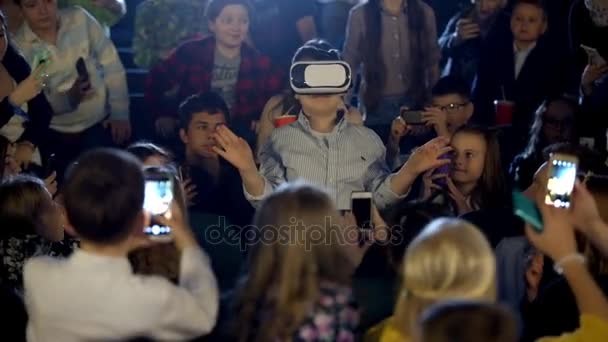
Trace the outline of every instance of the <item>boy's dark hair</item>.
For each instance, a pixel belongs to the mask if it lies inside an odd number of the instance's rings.
[[[514,342],[518,339],[516,319],[510,311],[496,304],[464,301],[448,301],[433,306],[423,313],[420,321],[423,342],[484,342],[488,341],[499,342]]]
[[[116,149],[103,148],[89,151],[83,154],[68,170],[63,189],[64,203],[69,221],[79,236],[96,243],[109,244],[121,241],[127,237],[131,232],[133,222],[142,211],[144,196],[144,179],[141,162],[134,156],[127,152]]]
[[[438,96],[442,96],[454,94],[461,96],[463,99],[470,100],[471,96],[470,91],[470,86],[462,78],[455,76],[450,75],[440,78],[432,89],[430,94],[434,97]]]
[[[150,142],[141,141],[132,144],[127,147],[127,152],[131,153],[136,157],[143,163],[149,158],[155,156],[159,156],[171,161],[173,158],[172,154],[169,151],[162,147]]]
[[[542,10],[545,20],[548,14],[546,9],[545,2],[542,0],[515,0],[513,3],[512,8],[514,11],[517,6],[524,4],[526,4],[534,6]]]
[[[231,5],[239,5],[243,6],[247,9],[250,20],[253,16],[253,8],[249,0],[210,0],[206,7],[205,14],[209,21],[215,21],[225,7]]]
[[[194,114],[204,112],[212,115],[218,113],[222,113],[224,116],[227,123],[229,123],[229,110],[227,104],[221,96],[214,92],[210,91],[204,93],[193,95],[187,98],[180,106],[178,111],[179,115],[180,128],[187,130]]]

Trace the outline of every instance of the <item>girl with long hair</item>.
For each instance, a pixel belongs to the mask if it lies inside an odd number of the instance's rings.
[[[352,302],[350,279],[353,269],[352,261],[344,244],[338,244],[339,237],[346,235],[331,199],[321,190],[309,185],[295,183],[280,188],[266,199],[255,216],[254,224],[259,230],[259,236],[262,240],[255,244],[250,255],[248,273],[241,285],[236,288],[234,307],[236,320],[232,331],[238,331],[238,341],[305,340],[353,340],[358,321],[358,314]]]
[[[353,8],[348,21],[346,40],[344,47],[344,59],[349,63],[355,75],[360,69],[363,81],[361,101],[366,114],[365,125],[375,130],[384,142],[388,138],[391,122],[398,115],[401,106],[406,106],[412,109],[421,109],[428,100],[431,88],[439,77],[439,64],[440,53],[438,48],[435,15],[431,7],[421,0],[370,0]]]
[[[549,146],[558,143],[574,143],[575,137],[574,120],[579,108],[576,100],[563,95],[550,98],[543,102],[536,111],[533,123],[530,130],[530,138],[526,147],[520,154],[516,156],[510,166],[509,172],[510,180],[515,182],[516,186],[521,189],[526,189],[532,182],[533,176],[535,172],[545,161],[543,150]]]
[[[454,215],[459,216],[477,210],[488,208],[501,208],[509,203],[509,197],[501,163],[498,139],[494,131],[476,126],[464,126],[455,132],[451,141],[452,151],[452,163],[448,174],[433,174],[432,170],[423,175],[424,191],[422,197],[426,199],[430,198],[434,191],[442,191],[446,192],[454,209]],[[438,178],[445,178],[444,187],[436,183]]]

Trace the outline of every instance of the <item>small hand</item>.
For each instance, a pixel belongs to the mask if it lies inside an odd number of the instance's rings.
[[[183,180],[182,185],[187,205],[189,207],[193,206],[195,204],[194,200],[198,194],[196,185],[194,184],[190,178],[187,178]]]
[[[26,103],[38,95],[42,90],[42,83],[40,79],[39,74],[44,66],[40,64],[26,79],[19,83],[13,91],[9,96],[9,99],[14,106],[20,106]]]
[[[456,30],[454,34],[453,45],[457,46],[465,42],[465,41],[479,37],[481,31],[479,25],[474,22],[470,19],[464,18],[457,21]]]
[[[429,170],[437,168],[450,163],[452,161],[440,157],[453,150],[448,144],[448,139],[444,137],[438,137],[431,140],[422,146],[418,148],[412,153],[407,161],[402,168],[406,170],[413,175],[417,176]]]
[[[57,192],[57,186],[56,173],[57,172],[53,171],[50,176],[49,176],[44,180],[45,186],[51,195],[54,197]]]
[[[109,127],[111,130],[112,138],[115,144],[119,145],[123,145],[130,139],[131,135],[131,128],[129,120],[106,120],[103,124],[104,128],[108,129]]]
[[[35,146],[31,143],[27,141],[22,141],[24,142],[17,143],[14,157],[16,162],[23,168],[27,169],[32,160],[33,155],[35,151]]]
[[[449,137],[446,112],[445,114],[441,109],[434,107],[427,107],[423,113],[423,120],[428,126],[432,126],[438,136],[444,136]]]
[[[213,146],[213,150],[230,163],[241,172],[256,170],[255,160],[254,159],[252,150],[248,143],[243,139],[235,135],[230,129],[225,126],[220,126],[214,135],[214,137],[220,146]]]
[[[608,64],[604,65],[596,65],[590,64],[585,67],[582,75],[581,82],[581,87],[586,95],[590,95],[593,90],[593,84],[598,80],[604,76],[608,74]]]
[[[427,200],[432,196],[434,192],[443,190],[441,186],[434,182],[439,179],[444,179],[448,177],[448,174],[434,174],[435,168],[424,173],[422,178],[424,187],[421,200]]]
[[[448,177],[447,180],[448,193],[450,197],[455,203],[458,211],[458,215],[462,215],[473,211],[473,209],[469,203],[468,203],[467,199],[457,187],[456,187],[451,178]]]

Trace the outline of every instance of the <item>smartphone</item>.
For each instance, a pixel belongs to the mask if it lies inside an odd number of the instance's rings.
[[[564,154],[556,153],[551,155],[549,162],[547,190],[545,197],[545,202],[547,205],[551,205],[557,208],[569,208],[571,204],[571,197],[575,182],[577,178],[577,170],[578,160],[575,156]]]
[[[589,59],[589,63],[593,65],[600,66],[606,65],[607,63],[606,61],[597,50],[597,49],[584,45],[580,44],[581,48],[587,53]]]
[[[144,233],[154,240],[165,241],[171,241],[171,227],[160,225],[154,217],[171,215],[170,208],[174,196],[173,191],[173,182],[172,177],[168,174],[159,174],[157,175],[146,177],[145,185],[144,208],[152,217],[150,226],[144,228]]]
[[[76,69],[79,77],[84,79],[87,80],[88,80],[89,76],[89,74],[85,63],[83,58],[81,56],[77,61],[76,65]]]
[[[449,176],[451,169],[451,164],[446,164],[442,166],[437,168],[434,170],[433,175],[443,174]],[[447,178],[439,178],[434,181],[434,183],[444,188],[447,187]],[[450,152],[447,153],[440,156],[440,159],[444,159],[451,160],[452,156]]]
[[[43,177],[46,179],[47,178],[55,171],[56,167],[56,156],[55,154],[51,154],[47,160],[45,165]]]
[[[405,108],[401,108],[400,113],[401,118],[409,125],[421,125],[425,124],[423,121],[423,111],[417,110],[409,110]]]
[[[522,193],[518,191],[513,191],[512,195],[514,210],[514,214],[522,219],[531,225],[533,229],[539,233],[543,231],[543,223],[542,216],[538,208],[534,202]]]
[[[355,217],[358,227],[363,228],[372,228],[372,192],[353,192],[351,196],[351,208],[352,212]]]

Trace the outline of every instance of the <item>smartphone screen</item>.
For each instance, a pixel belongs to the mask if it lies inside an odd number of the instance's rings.
[[[403,120],[409,125],[417,125],[424,124],[423,119],[423,113],[422,111],[418,111],[402,110],[400,114]]]
[[[355,192],[352,195],[351,203],[352,201],[352,211],[355,218],[357,222],[358,227],[363,228],[371,228],[372,224],[371,223],[372,194],[368,192]]]
[[[557,208],[569,208],[571,204],[571,197],[576,179],[577,171],[577,162],[571,158],[561,158],[558,154],[556,157],[552,157],[550,161],[549,176],[547,186],[547,193],[545,197],[545,204],[552,205]]]
[[[155,222],[153,217],[163,215],[170,211],[170,206],[173,199],[173,182],[168,177],[157,179],[150,179],[146,180],[145,185],[144,209],[152,215],[152,221],[149,227],[144,228],[144,233],[151,236],[156,237],[168,236],[171,232],[170,227],[160,225]]]

